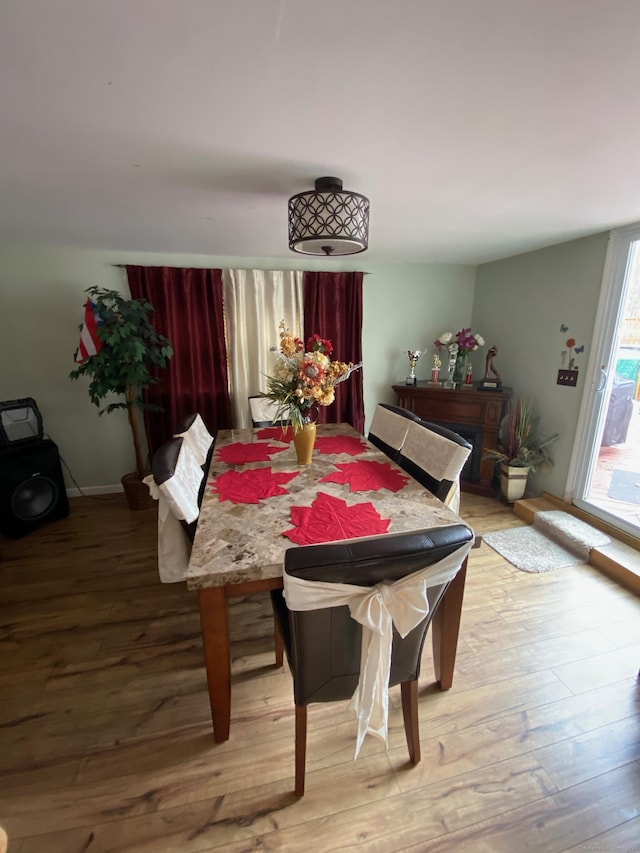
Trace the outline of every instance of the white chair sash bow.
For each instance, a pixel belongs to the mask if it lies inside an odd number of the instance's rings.
[[[458,572],[471,547],[471,541],[438,562],[392,583],[384,582],[371,587],[329,582],[305,580],[283,573],[284,593],[288,608],[296,612],[348,605],[351,616],[363,626],[359,683],[349,706],[357,714],[358,730],[354,760],[358,755],[366,734],[370,733],[388,743],[388,693],[393,633],[393,625],[403,638],[425,618],[429,611],[427,588],[449,582]]]
[[[152,475],[148,475],[143,481],[148,487],[152,498],[158,501],[158,532],[157,541],[159,577],[162,583],[171,583],[185,580],[190,556],[191,546],[184,528],[172,511],[170,502],[160,491]]]

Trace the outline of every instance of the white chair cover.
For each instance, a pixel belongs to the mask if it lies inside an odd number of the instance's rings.
[[[249,401],[251,417],[253,423],[268,422],[272,422],[276,419],[278,408],[276,403],[266,398],[260,397],[250,397]]]
[[[370,427],[369,433],[374,435],[396,450],[400,450],[404,443],[411,420],[378,404],[375,410],[373,418]]]
[[[442,502],[456,514],[459,515],[461,493],[459,476],[453,483],[447,495]]]
[[[200,415],[197,414],[191,426],[184,432],[174,434],[174,437],[179,437],[183,438],[183,442],[189,445],[192,449],[200,466],[205,464],[209,450],[214,440],[213,436],[209,433]]]
[[[168,502],[171,510],[176,517],[189,523],[194,521],[199,517],[198,496],[201,483],[204,476],[201,465],[192,447],[183,440],[177,459],[174,475],[159,485],[158,489]]]
[[[402,450],[402,455],[413,462],[437,480],[447,480],[456,481],[471,451],[469,448],[463,447],[436,433],[416,422],[410,422],[407,434]]]
[[[148,475],[143,481],[148,485],[151,497],[159,502],[158,509],[158,569],[161,582],[169,583],[186,580],[187,569],[191,550],[191,544],[184,528],[171,510],[170,503],[161,493],[152,475]]]
[[[358,755],[366,733],[380,737],[388,747],[388,690],[394,625],[403,638],[425,618],[429,611],[427,588],[446,583],[457,574],[472,545],[471,541],[437,563],[392,583],[384,582],[371,587],[305,580],[283,573],[284,594],[288,609],[302,611],[348,605],[352,617],[363,626],[359,683],[350,703],[358,718],[358,730],[354,761]]]

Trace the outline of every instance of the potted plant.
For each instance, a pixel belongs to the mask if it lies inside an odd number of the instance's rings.
[[[500,425],[498,449],[488,450],[485,458],[491,458],[501,463],[501,491],[506,500],[511,503],[523,497],[527,484],[529,473],[539,468],[543,470],[554,464],[549,452],[549,446],[559,438],[558,433],[542,439],[539,432],[539,417],[534,414],[532,402],[519,398],[512,398],[507,405],[507,412]]]
[[[143,509],[150,505],[147,486],[141,482],[146,474],[136,413],[144,409],[159,411],[161,407],[143,401],[143,390],[160,380],[152,372],[153,367],[165,368],[173,353],[173,348],[165,337],[157,333],[150,321],[153,306],[144,299],[129,299],[117,291],[94,287],[86,289],[91,304],[87,304],[87,313],[92,312],[95,318],[93,329],[93,353],[75,359],[81,363],[70,373],[70,379],[77,379],[81,376],[90,376],[89,395],[92,403],[100,409],[99,415],[126,408],[135,451],[136,471],[125,475],[121,479],[129,507],[133,509]],[[124,400],[102,404],[109,394],[123,396]]]

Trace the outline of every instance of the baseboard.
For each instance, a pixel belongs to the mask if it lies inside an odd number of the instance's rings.
[[[514,514],[529,524],[533,524],[537,512],[556,510],[563,511],[606,533],[613,540],[610,544],[593,548],[590,552],[589,563],[603,573],[640,596],[640,540],[618,530],[605,522],[595,518],[582,510],[546,492],[542,497],[523,499],[514,503]]]
[[[121,485],[112,485],[108,486],[83,487],[81,491],[79,488],[68,488],[66,491],[68,497],[96,496],[97,495],[108,494],[123,493],[123,489]]]

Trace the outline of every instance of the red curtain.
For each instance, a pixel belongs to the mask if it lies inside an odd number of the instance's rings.
[[[167,370],[158,370],[159,383],[150,387],[146,395],[147,402],[163,406],[163,412],[145,412],[145,423],[150,454],[171,437],[180,421],[190,414],[198,412],[213,435],[218,429],[231,428],[231,410],[228,386],[223,306],[222,270],[126,266],[132,298],[146,298],[155,309],[151,319],[156,330],[167,337],[173,345],[174,353]]]
[[[331,340],[334,348],[332,358],[342,361],[358,363],[362,360],[362,290],[364,273],[360,272],[304,272],[304,327],[305,341],[314,333]],[[364,433],[363,377],[361,368],[347,380],[337,386],[335,403],[328,407],[320,407],[319,422],[348,423],[361,433]]]

